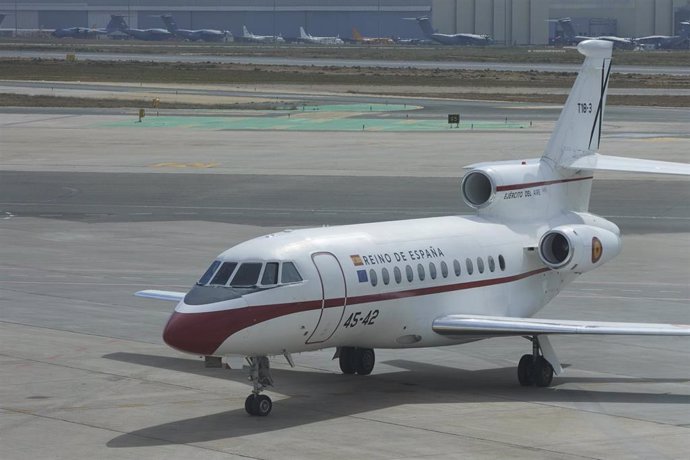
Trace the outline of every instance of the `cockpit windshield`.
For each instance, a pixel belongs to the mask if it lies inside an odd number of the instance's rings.
[[[260,272],[262,268],[262,263],[242,263],[229,284],[233,287],[247,287],[256,285],[258,282]]]
[[[257,286],[274,286],[278,284],[288,284],[302,281],[302,278],[293,262],[245,262],[241,263],[235,262],[223,262],[215,259],[197,283],[198,286],[227,286],[241,288]]]
[[[209,284],[214,285],[223,285],[227,284],[227,283],[237,264],[238,263],[232,262],[224,262],[220,268],[212,279]]]

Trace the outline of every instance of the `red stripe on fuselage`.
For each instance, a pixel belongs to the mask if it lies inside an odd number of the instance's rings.
[[[558,184],[585,180],[589,180],[593,179],[593,176],[586,177],[576,178],[557,180],[537,182],[518,184],[499,186],[496,187],[496,191],[510,191],[517,190],[534,187]]]
[[[321,309],[324,302],[320,299],[308,301],[268,305],[251,306],[235,309],[208,312],[190,313],[173,312],[165,328],[163,338],[168,345],[178,350],[203,355],[213,354],[224,341],[233,334],[256,324],[290,314]],[[476,288],[513,282],[549,271],[549,267],[507,277],[488,279],[415,289],[358,296],[347,299],[347,304],[351,305],[421,296]],[[326,299],[325,308],[343,307],[345,298]]]

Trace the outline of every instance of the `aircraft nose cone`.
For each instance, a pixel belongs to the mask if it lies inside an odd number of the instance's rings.
[[[185,352],[203,355],[210,355],[214,353],[225,338],[219,335],[214,329],[213,319],[208,314],[202,313],[187,313],[173,312],[164,329],[163,338],[166,344],[175,349]]]

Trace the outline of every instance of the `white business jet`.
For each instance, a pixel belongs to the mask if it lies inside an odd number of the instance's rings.
[[[247,358],[253,389],[244,406],[249,414],[264,416],[271,412],[272,402],[262,391],[271,383],[268,356],[284,355],[292,366],[292,353],[335,347],[342,373],[371,374],[375,360],[374,349],[454,345],[501,336],[523,336],[531,340],[531,352],[521,357],[516,374],[521,385],[548,386],[563,369],[548,337],[554,334],[690,335],[690,325],[681,325],[535,319],[530,318],[577,277],[613,259],[622,250],[619,229],[613,222],[587,212],[594,171],[607,170],[690,175],[690,165],[601,155],[597,153],[611,64],[612,42],[591,40],[578,44],[584,62],[541,159],[470,165],[460,184],[463,200],[476,211],[476,216],[454,216],[287,231],[249,240],[221,253],[189,292],[141,291],[140,296],[179,302],[162,335],[166,343],[175,349],[215,359],[239,355]]]
[[[284,43],[285,41],[282,36],[264,35],[256,35],[250,32],[249,31],[246,26],[243,26],[243,32],[242,39],[247,42],[266,43]]]
[[[344,44],[343,40],[336,36],[313,36],[305,31],[304,27],[300,26],[300,40],[304,42],[309,43],[327,45],[337,45]]]

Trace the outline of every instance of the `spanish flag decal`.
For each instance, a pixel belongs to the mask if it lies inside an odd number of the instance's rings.
[[[363,261],[361,257],[358,255],[352,255],[350,256],[352,261],[355,266],[361,266],[363,265]]]
[[[601,242],[597,237],[593,237],[592,240],[592,254],[591,259],[593,264],[598,262],[600,259],[602,255],[603,251],[603,247]]]

